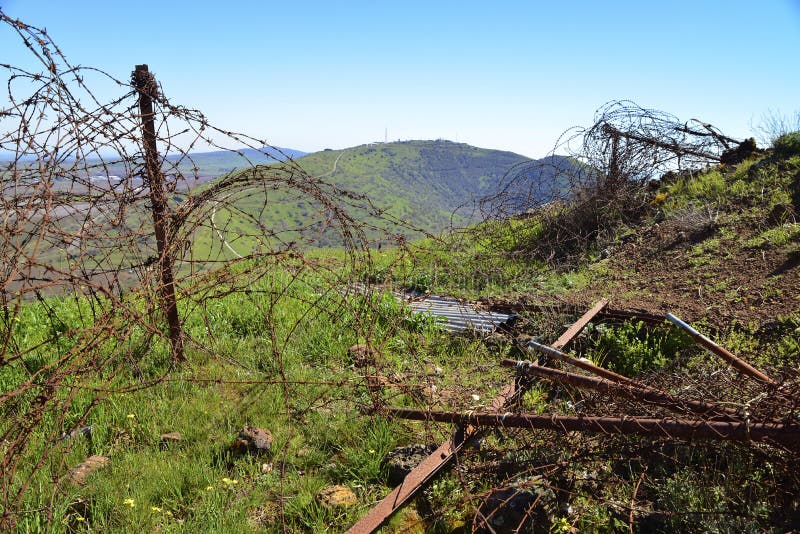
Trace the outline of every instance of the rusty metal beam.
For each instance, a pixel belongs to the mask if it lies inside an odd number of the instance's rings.
[[[420,489],[450,463],[461,449],[470,442],[481,436],[486,430],[467,423],[456,430],[453,436],[441,445],[429,456],[413,469],[397,487],[360,520],[348,530],[346,534],[368,534],[375,531],[410,499]],[[515,383],[505,387],[489,406],[496,410],[501,410],[510,405],[518,398],[522,391]]]
[[[662,406],[675,410],[688,411],[701,415],[727,420],[741,421],[744,417],[734,409],[724,407],[708,402],[680,399],[665,391],[650,387],[638,388],[604,379],[581,375],[523,361],[505,359],[500,363],[504,366],[516,368],[518,372],[528,375],[536,375],[580,388],[611,394],[618,394],[629,398]]]
[[[466,413],[412,410],[408,409],[392,408],[388,411],[396,417],[414,420],[443,422],[462,425],[467,424],[479,426],[542,429],[561,431],[578,431],[611,434],[632,434],[671,438],[694,439],[706,439],[743,442],[774,442],[793,449],[800,449],[800,425],[790,425],[775,423],[757,423],[722,421],[635,418],[631,417],[587,417],[535,415],[503,413]]]
[[[724,360],[730,365],[743,374],[760,381],[770,384],[776,383],[771,378],[735,355],[723,347],[715,343],[707,337],[671,313],[667,313],[666,318],[675,325],[684,331],[700,345],[710,352],[718,356]]]
[[[605,298],[603,298],[584,314],[559,337],[551,346],[556,349],[563,349],[581,332],[592,319],[606,307],[609,301]]]

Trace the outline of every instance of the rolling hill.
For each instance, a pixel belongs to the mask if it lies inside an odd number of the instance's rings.
[[[331,150],[314,153],[296,160],[306,171],[315,176],[321,176],[340,187],[368,195],[377,205],[388,207],[390,215],[431,232],[438,232],[453,223],[458,225],[470,222],[473,201],[493,193],[503,177],[513,167],[529,159],[511,152],[479,148],[465,144],[439,140],[435,141],[412,141],[363,145],[342,150]]]
[[[356,220],[364,223],[368,238],[381,240],[379,228],[413,239],[429,234],[436,234],[450,227],[465,227],[478,221],[486,215],[487,200],[519,187],[531,192],[520,211],[550,200],[561,193],[563,188],[558,173],[566,168],[575,168],[574,160],[561,156],[551,156],[536,161],[512,152],[480,148],[444,140],[418,140],[401,142],[368,144],[340,150],[325,149],[294,160],[305,172],[344,190],[364,195],[386,216],[378,222],[364,210],[357,209],[349,214]],[[315,200],[298,191],[255,188],[224,197],[226,202],[215,207],[214,227],[195,233],[192,239],[199,256],[242,255],[264,247],[282,247],[295,242],[312,246],[335,247],[341,244],[335,228],[329,227]],[[219,241],[222,235],[227,243]]]
[[[376,207],[385,210],[387,218],[402,221],[422,232],[398,230],[411,239],[426,232],[435,234],[451,226],[461,227],[476,222],[481,215],[478,210],[480,200],[494,195],[513,184],[541,192],[540,201],[549,201],[559,189],[554,173],[556,168],[572,165],[572,160],[561,156],[553,156],[540,160],[533,160],[512,152],[473,147],[467,144],[436,140],[368,144],[340,150],[326,150],[309,154],[294,161],[309,174],[325,180],[342,189],[366,195]],[[257,217],[258,225],[281,232],[281,228],[303,228],[307,216],[315,210],[313,203],[272,192],[265,209],[264,194],[255,191],[236,200],[236,213],[227,214],[225,210],[220,209],[220,218],[244,235]],[[285,240],[294,240],[297,236],[286,234]],[[320,242],[332,245],[326,238]]]

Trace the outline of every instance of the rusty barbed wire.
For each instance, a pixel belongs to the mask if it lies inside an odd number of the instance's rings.
[[[571,264],[575,258],[613,233],[614,227],[637,220],[645,211],[660,178],[695,172],[720,162],[735,163],[759,151],[752,139],[743,141],[728,137],[711,124],[695,119],[684,122],[665,112],[644,108],[631,101],[612,101],[597,109],[592,126],[571,128],[562,134],[551,153],[545,158],[516,166],[507,173],[497,192],[480,200],[477,206],[483,220],[479,235],[493,239],[495,250],[511,257],[533,257],[556,265]],[[542,228],[532,236],[530,232],[516,233],[508,229],[515,219],[538,216]],[[465,239],[474,239],[476,234],[467,230]]]
[[[408,225],[385,214],[366,197],[309,174],[287,154],[263,140],[214,127],[201,112],[172,103],[145,66],[126,81],[100,69],[72,65],[46,31],[10,18],[0,10],[0,30],[17,35],[24,65],[0,64],[6,84],[0,102],[0,216],[4,222],[0,239],[0,338],[0,370],[6,371],[0,393],[0,510],[0,529],[13,529],[23,512],[25,500],[40,472],[62,479],[73,440],[59,439],[85,424],[94,406],[115,395],[144,389],[168,381],[204,381],[208,377],[174,374],[184,351],[220,359],[238,369],[253,371],[252,363],[218,353],[214,318],[219,302],[234,295],[246,302],[260,331],[269,372],[263,380],[242,381],[222,376],[215,383],[279,388],[285,401],[284,412],[290,416],[294,389],[314,385],[333,395],[333,388],[358,390],[366,379],[334,380],[287,377],[283,362],[295,336],[321,318],[346,325],[353,335],[372,340],[378,299],[370,287],[352,290],[371,267],[370,247],[376,243],[403,245]],[[275,319],[279,303],[294,302],[305,311],[288,325]],[[210,151],[229,156],[222,168],[205,171],[196,153]],[[64,490],[55,482],[42,513],[53,522],[53,509]],[[342,252],[332,260],[313,254],[320,247],[335,247]],[[56,302],[69,303],[71,317],[62,317]],[[35,336],[26,323],[38,320]],[[172,293],[174,300],[171,313],[165,299]]]

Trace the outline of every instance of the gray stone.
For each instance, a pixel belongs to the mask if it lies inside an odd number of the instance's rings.
[[[269,430],[260,428],[246,426],[240,432],[230,447],[231,452],[238,455],[252,455],[256,456],[263,455],[270,453],[273,440],[273,436]]]
[[[432,453],[438,446],[434,445],[413,444],[408,446],[399,447],[388,453],[384,461],[389,470],[389,484],[395,486],[401,483],[408,473]]]

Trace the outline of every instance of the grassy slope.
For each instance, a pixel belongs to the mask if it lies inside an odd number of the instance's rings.
[[[406,142],[365,145],[339,151],[323,151],[301,158],[298,163],[315,176],[330,172],[334,160],[341,155],[336,172],[327,178],[342,188],[365,193],[378,204],[389,208],[389,213],[430,231],[438,231],[449,225],[453,211],[492,191],[504,174],[514,165],[528,159],[515,153],[479,148],[447,141],[411,141]],[[470,212],[459,214],[456,223],[466,222]]]
[[[508,152],[478,148],[446,141],[412,141],[406,142],[366,145],[336,151],[330,150],[310,154],[296,161],[310,175],[320,177],[343,189],[367,195],[378,209],[384,209],[388,218],[405,222],[411,227],[432,233],[437,233],[453,224],[459,226],[469,223],[472,215],[470,202],[491,192],[506,172],[514,165],[528,159],[522,156]],[[259,220],[268,228],[301,227],[315,210],[313,203],[295,199],[289,200],[281,194],[273,194],[266,210],[261,211],[264,201],[263,193],[256,193],[237,202],[237,207],[246,214],[259,213]],[[246,233],[254,233],[246,216],[234,215],[236,222]],[[407,228],[398,230],[412,237],[420,236],[419,232]],[[454,216],[453,211],[464,206],[468,207]]]
[[[190,351],[191,366],[170,376],[271,381],[282,375],[290,380],[319,382],[306,385],[205,383],[177,380],[102,401],[87,421],[95,429],[91,439],[76,438],[65,464],[70,467],[90,454],[110,454],[111,466],[94,474],[85,487],[62,485],[54,521],[77,531],[140,531],[211,532],[281,530],[281,520],[292,531],[345,530],[389,489],[380,458],[395,445],[441,439],[447,428],[432,433],[426,426],[400,424],[360,413],[371,402],[346,347],[362,340],[350,313],[305,315],[324,284],[296,285],[275,309],[268,298],[275,282],[266,280],[208,305],[204,320],[198,309],[186,318],[187,328],[199,342]],[[611,296],[615,305],[678,310],[688,319],[709,325],[722,309],[742,320],[737,328],[719,330],[717,338],[736,353],[771,370],[785,364],[797,370],[800,317],[797,253],[800,248],[800,228],[781,208],[798,209],[800,158],[773,162],[747,162],[734,169],[719,169],[665,186],[647,216],[634,225],[616,228],[616,238],[588,249],[581,263],[559,272],[529,261],[491,258],[491,243],[477,241],[459,253],[427,250],[403,269],[390,270],[391,251],[376,256],[375,276],[417,281],[433,290],[486,295],[518,302],[566,301],[587,305],[601,294]],[[461,498],[501,483],[511,472],[496,473],[479,463],[485,457],[506,470],[521,461],[521,481],[563,463],[578,466],[551,476],[552,488],[568,487],[565,494],[542,489],[543,502],[553,504],[542,520],[565,532],[572,525],[583,531],[627,530],[627,504],[636,500],[637,529],[748,531],[775,525],[785,530],[799,510],[783,497],[794,489],[757,456],[737,447],[660,447],[645,440],[580,439],[550,433],[486,438],[483,452],[464,457],[464,468],[434,483],[427,499],[439,514],[425,525],[445,531],[471,521],[474,502]],[[495,364],[512,349],[504,342],[495,345],[444,335],[423,320],[403,321],[403,312],[388,300],[375,309],[375,330],[371,332],[381,363],[369,372],[382,374],[393,384],[382,389],[392,405],[472,409],[474,396],[490,399],[509,376]],[[728,376],[698,349],[662,333],[642,339],[636,326],[594,331],[581,345],[620,373],[637,374],[668,366],[669,373],[702,372],[718,378]],[[277,437],[275,457],[226,459],[224,448],[244,424],[269,427]],[[15,318],[14,332],[23,347],[34,346],[42,339],[47,314],[32,305]],[[42,349],[0,369],[0,378],[6,391],[53,356]],[[356,490],[358,505],[345,509],[326,509],[315,498],[321,487],[341,483]],[[569,317],[524,314],[523,330],[553,340]],[[526,410],[565,412],[569,405],[544,386],[525,397]],[[50,491],[50,473],[63,473],[64,465],[54,464],[37,477],[25,508],[35,510],[45,503]],[[138,365],[147,377],[167,371],[164,346],[153,346]],[[69,303],[50,302],[61,320],[74,326],[81,322]],[[158,444],[159,433],[180,430],[185,440],[168,451]],[[636,492],[642,449],[654,458],[637,498]],[[266,324],[277,330],[283,346],[279,368]],[[536,219],[515,222],[512,232],[536,234]],[[43,524],[43,515],[27,514],[22,525],[36,532]],[[133,380],[124,362],[119,362],[120,381]],[[697,290],[714,298],[698,305]],[[84,407],[92,395],[85,390],[77,403]],[[584,454],[577,465],[564,454]],[[481,279],[461,276],[466,272],[483,274]],[[609,258],[600,259],[601,249],[611,249]],[[277,501],[286,503],[282,516]]]

